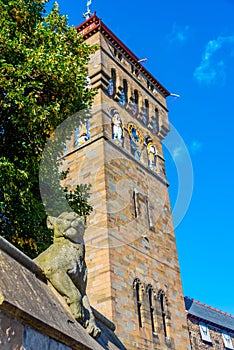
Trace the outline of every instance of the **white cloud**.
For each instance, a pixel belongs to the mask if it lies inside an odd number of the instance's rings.
[[[216,40],[210,40],[207,44],[204,51],[200,65],[196,68],[194,72],[194,76],[199,82],[212,83],[219,81],[224,82],[226,77],[225,70],[225,63],[223,59],[218,60],[214,55],[225,46],[229,46],[231,50],[230,53],[230,57],[234,56],[233,55],[234,45],[234,36],[230,36],[226,37],[219,36]]]
[[[180,26],[174,23],[172,29],[171,33],[168,35],[168,39],[170,43],[172,43],[176,42],[182,44],[187,40],[189,31],[189,27],[188,25],[184,26]]]

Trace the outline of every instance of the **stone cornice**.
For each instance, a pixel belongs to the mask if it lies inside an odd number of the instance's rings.
[[[86,39],[91,36],[98,32],[102,33],[117,49],[125,55],[129,60],[148,80],[158,88],[165,97],[169,96],[170,92],[155,78],[151,74],[139,61],[139,58],[119,39],[102,21],[102,19],[98,18],[94,12],[93,16],[78,26],[76,28],[79,34],[83,35],[84,39]]]

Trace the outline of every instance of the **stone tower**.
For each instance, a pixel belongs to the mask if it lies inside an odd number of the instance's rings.
[[[66,152],[65,163],[70,169],[67,181],[72,186],[78,183],[91,183],[91,204],[95,208],[89,220],[86,236],[86,260],[89,272],[88,279],[88,293],[92,306],[116,324],[116,333],[127,349],[171,349],[186,350],[190,348],[185,314],[183,297],[168,191],[162,148],[162,141],[169,131],[168,112],[165,99],[170,94],[141,64],[138,59],[95,14],[77,27],[78,33],[83,35],[88,44],[98,44],[99,47],[91,59],[88,69],[87,85],[91,84],[98,92],[94,99],[91,119],[79,126]]]

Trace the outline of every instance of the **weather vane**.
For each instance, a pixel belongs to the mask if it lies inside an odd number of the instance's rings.
[[[87,0],[87,6],[86,4],[87,8],[87,10],[84,14],[83,12],[83,17],[87,20],[92,16],[90,8],[91,3],[92,5],[92,0]]]

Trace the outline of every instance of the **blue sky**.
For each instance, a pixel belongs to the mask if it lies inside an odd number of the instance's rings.
[[[199,0],[192,2],[181,0],[174,1],[170,0],[164,2],[153,0],[144,1],[136,0],[120,0],[113,2],[106,0],[93,0],[91,7],[104,22],[138,57],[148,59],[144,65],[171,93],[179,94],[181,98],[167,97],[170,121],[183,140],[189,153],[192,162],[194,181],[191,201],[183,220],[176,227],[176,235],[184,294],[218,309],[234,314],[234,306],[233,297],[234,293],[233,262],[234,248],[233,231],[234,166],[233,155],[234,125],[233,121],[234,69],[234,0]],[[170,185],[171,206],[174,207],[178,193],[183,188],[182,199],[187,194],[185,153],[182,145],[174,145],[170,153],[165,149],[167,175]],[[86,8],[86,0],[58,0],[61,12],[68,15],[70,25],[78,25],[83,21],[82,14]],[[182,178],[177,172],[176,167],[179,163],[184,171]]]

